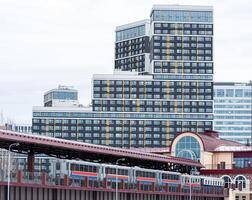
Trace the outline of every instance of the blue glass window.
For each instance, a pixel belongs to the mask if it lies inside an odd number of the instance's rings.
[[[73,100],[77,100],[77,92],[53,92],[53,99],[64,99]]]
[[[152,15],[152,19],[155,21],[171,21],[188,22],[213,22],[213,16],[212,11],[187,11],[169,10],[154,10]]]
[[[198,141],[193,137],[189,136],[184,136],[186,137],[183,137],[177,142],[176,147],[176,157],[180,157],[190,159],[196,160],[200,160],[200,145]]]
[[[126,29],[121,31],[117,31],[116,34],[116,41],[126,40],[132,38],[143,36],[145,35],[145,25],[141,25],[143,26],[139,26],[132,28]]]

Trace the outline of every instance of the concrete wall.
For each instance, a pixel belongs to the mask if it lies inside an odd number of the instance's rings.
[[[215,153],[213,156],[213,165],[216,170],[218,164],[220,164],[220,162],[225,162],[226,168],[227,169],[232,169],[233,159],[233,153],[229,152],[225,152],[221,153]]]
[[[204,152],[202,153],[203,157],[203,163],[202,163],[206,168],[207,169],[212,169],[213,163],[213,153],[209,152]]]

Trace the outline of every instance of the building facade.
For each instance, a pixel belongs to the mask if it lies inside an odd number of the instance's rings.
[[[79,104],[78,101],[78,91],[74,89],[73,88],[73,87],[59,85],[58,88],[47,91],[44,95],[44,106],[47,107],[63,107],[76,106]]]
[[[223,82],[216,82],[214,85],[214,129],[220,133],[220,137],[226,139],[240,142],[244,144],[251,144],[252,130],[251,124],[252,124],[251,118],[252,114],[252,98],[251,93],[252,89],[252,85],[248,83]]]
[[[119,26],[116,28],[115,51],[114,71],[117,72],[123,71],[136,72],[139,74],[145,74],[149,72],[150,42],[150,34],[149,36],[150,28],[150,20],[143,20],[125,25]]]
[[[92,109],[88,111],[84,109],[37,107],[33,107],[33,133],[98,144],[129,148],[134,147],[164,147],[168,146],[176,134],[185,131],[192,131],[202,133],[206,130],[212,130],[213,126],[213,27],[213,7],[199,6],[154,5],[151,11],[150,19],[124,25],[116,28],[115,55],[115,63],[114,74],[93,75]]]

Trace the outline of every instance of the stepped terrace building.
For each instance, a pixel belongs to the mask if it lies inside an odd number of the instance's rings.
[[[33,132],[37,134],[92,143],[126,148],[135,147],[164,147],[168,146],[177,133],[188,131],[202,133],[206,130],[212,130],[213,124],[213,13],[212,7],[202,6],[154,5],[151,11],[149,19],[127,24],[116,28],[114,74],[99,74],[93,76],[92,93],[92,107],[88,108],[74,107],[33,107]]]

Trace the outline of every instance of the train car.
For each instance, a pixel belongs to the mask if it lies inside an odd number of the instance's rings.
[[[159,171],[155,170],[148,169],[136,167],[134,167],[133,170],[133,174],[135,182],[140,182],[146,184],[150,184],[159,182],[158,181],[158,175]]]
[[[188,175],[181,175],[181,186],[184,188],[188,188],[190,187],[196,189],[200,189],[201,187],[201,178],[200,176]]]
[[[69,165],[68,170],[69,168],[68,174],[70,179],[71,185],[86,186],[92,186],[99,187],[101,183],[101,179],[102,169],[101,165],[97,163],[86,162],[80,161],[69,161],[68,164]]]
[[[108,165],[103,164],[102,166],[103,170],[103,177],[110,181],[114,182],[118,181],[119,182],[123,181],[126,182],[130,182],[131,172],[131,168],[129,167],[124,166]]]
[[[117,185],[120,188],[129,189],[152,190],[159,189],[157,190],[164,191],[177,192],[181,185],[182,192],[188,192],[192,189],[192,192],[197,192],[202,189],[209,194],[214,191],[216,193],[221,193],[224,185],[224,181],[220,178],[199,176],[193,175],[182,174],[175,172],[164,171],[134,167],[120,166],[87,162],[79,161],[67,161],[68,165],[67,169],[70,180],[73,184],[78,183],[79,185],[98,186],[96,187],[105,186],[108,188],[116,188]]]
[[[171,185],[175,185],[177,186],[181,184],[181,174],[176,172],[170,172],[164,171],[160,171],[160,181],[161,185],[167,185],[165,184]]]
[[[69,164],[69,177],[71,178],[80,179],[84,179],[82,178],[87,177],[90,179],[97,180],[100,178],[101,166],[100,164],[88,162],[78,161],[70,161]]]
[[[135,186],[137,188],[141,190],[145,190],[145,191],[149,190],[153,190],[159,182],[159,172],[158,170],[146,169],[137,167],[133,167],[135,168],[132,168],[133,176],[133,182],[132,182]]]

